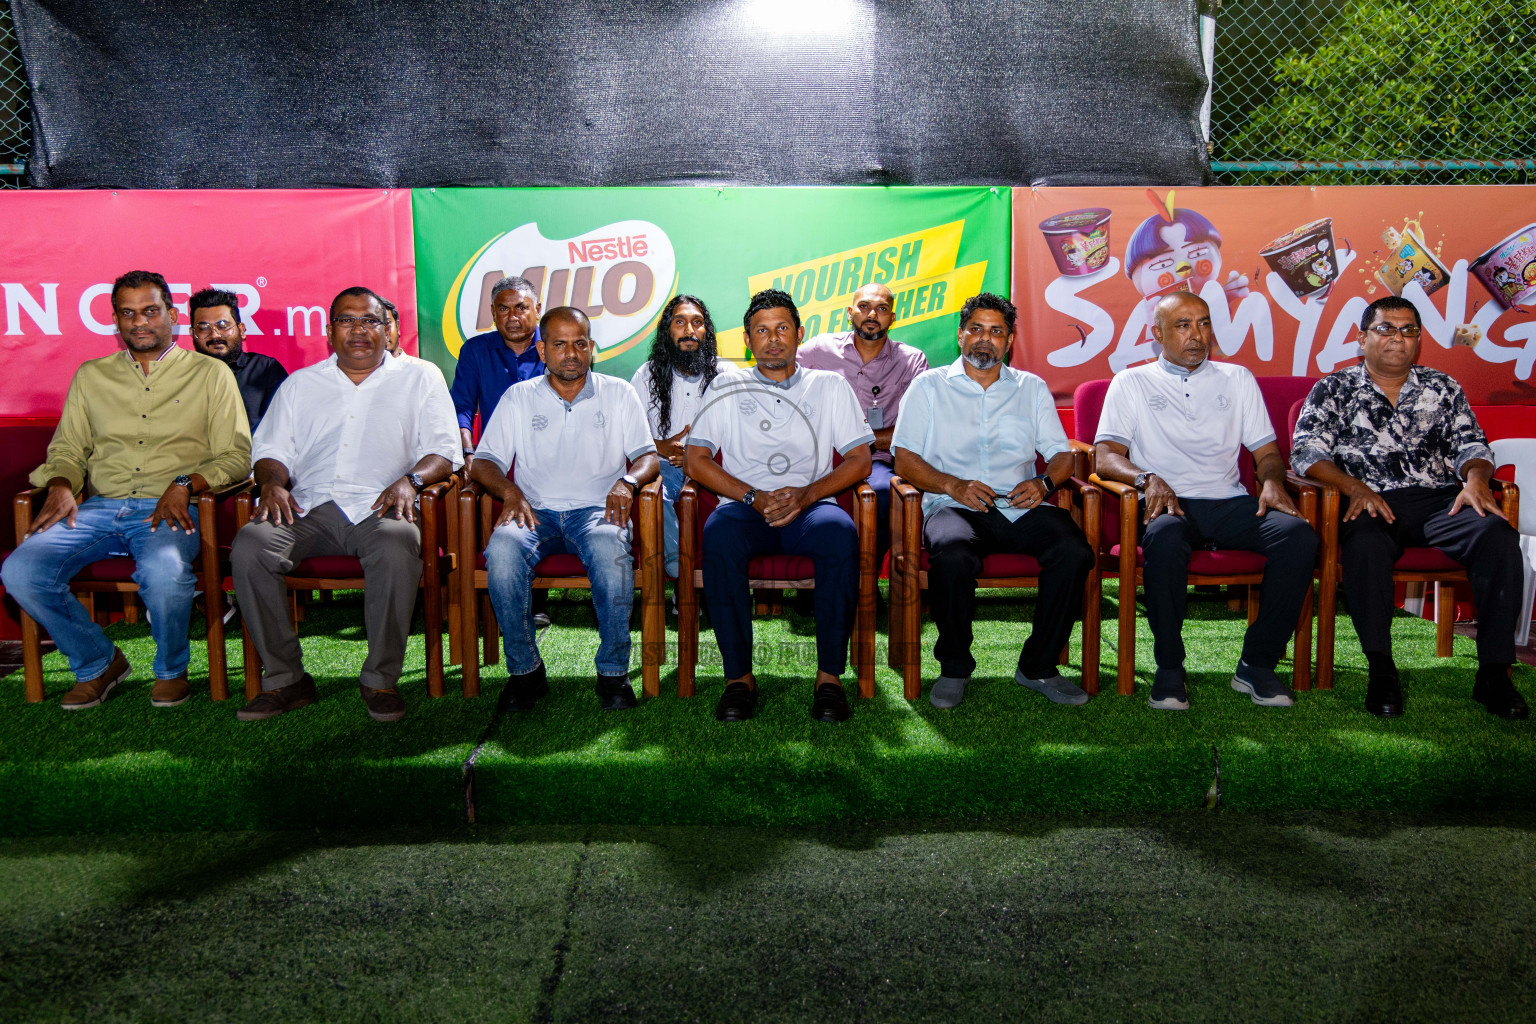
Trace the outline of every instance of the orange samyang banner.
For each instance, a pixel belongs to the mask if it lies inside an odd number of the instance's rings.
[[[1357,326],[1372,300],[1394,293],[1415,303],[1425,326],[1418,362],[1454,375],[1475,404],[1536,404],[1536,187],[1301,187],[1014,189],[1012,300],[1020,311],[1012,362],[1045,378],[1060,405],[1070,404],[1075,386],[1157,357],[1148,317],[1158,297],[1175,290],[1194,291],[1210,305],[1218,358],[1247,366],[1257,375],[1320,376],[1358,360]]]

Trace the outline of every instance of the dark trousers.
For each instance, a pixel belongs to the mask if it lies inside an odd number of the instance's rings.
[[[814,610],[818,670],[840,677],[846,668],[858,583],[859,560],[857,532],[851,517],[835,503],[825,502],[811,506],[785,527],[770,527],[758,512],[738,502],[722,503],[704,524],[702,548],[702,568],[706,600],[727,680],[741,677],[752,671],[752,627],[748,564],[754,556],[781,554],[809,557],[814,561]]]
[[[876,501],[876,566],[890,548],[890,488],[894,470],[892,464],[873,459],[871,469],[866,481],[875,493]]]
[[[1258,499],[1245,495],[1226,499],[1179,499],[1184,516],[1162,515],[1144,528],[1142,541],[1144,589],[1157,666],[1161,669],[1182,669],[1185,656],[1182,628],[1187,606],[1188,562],[1195,549],[1231,549],[1257,552],[1266,556],[1258,616],[1246,631],[1241,657],[1248,665],[1273,671],[1295,630],[1301,607],[1313,577],[1318,538],[1305,520],[1272,510],[1257,517]]]
[[[1446,515],[1460,488],[1453,485],[1443,488],[1412,487],[1381,492],[1396,520],[1391,523],[1364,513],[1340,525],[1342,581],[1347,593],[1349,611],[1365,653],[1391,653],[1390,622],[1395,604],[1391,569],[1406,547],[1434,546],[1466,567],[1478,613],[1477,647],[1479,662],[1508,665],[1515,662],[1514,636],[1523,595],[1522,559],[1517,531],[1501,518],[1464,508],[1452,516]]]
[[[1030,635],[1019,657],[1019,670],[1033,679],[1054,675],[1059,655],[1081,613],[1084,589],[1095,555],[1068,511],[1047,504],[1036,508],[1012,522],[994,507],[984,512],[951,507],[941,509],[925,519],[923,533],[929,556],[928,582],[931,610],[939,631],[934,653],[944,677],[968,678],[977,666],[972,651],[976,582],[986,555],[1007,553],[1033,555],[1040,563],[1040,580]]]

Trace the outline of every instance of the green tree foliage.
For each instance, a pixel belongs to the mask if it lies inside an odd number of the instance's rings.
[[[1536,0],[1354,0],[1322,35],[1322,43],[1312,52],[1289,51],[1275,63],[1276,94],[1254,110],[1246,126],[1221,142],[1221,158],[1229,160],[1473,160],[1528,159],[1536,153]],[[1523,172],[1483,171],[1433,174],[1417,170],[1387,173],[1309,172],[1304,179],[1312,184],[1411,183],[1454,180],[1459,183],[1491,183],[1530,180]],[[1264,183],[1294,181],[1297,175],[1269,175]]]

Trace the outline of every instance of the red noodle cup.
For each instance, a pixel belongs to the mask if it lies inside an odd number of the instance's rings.
[[[1529,224],[1497,243],[1471,264],[1471,270],[1484,284],[1497,302],[1506,308],[1517,305],[1527,305],[1536,299],[1536,224]]]
[[[1280,276],[1295,295],[1302,297],[1327,289],[1334,283],[1338,274],[1338,261],[1331,228],[1331,218],[1322,218],[1292,230],[1269,244],[1260,253],[1274,272]]]
[[[1085,208],[1049,217],[1038,225],[1044,235],[1061,276],[1086,276],[1103,268],[1109,260],[1109,225],[1111,210],[1103,208]]]

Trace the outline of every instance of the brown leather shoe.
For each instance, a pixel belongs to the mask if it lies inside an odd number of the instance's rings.
[[[396,687],[382,688],[373,688],[360,685],[360,691],[369,715],[374,721],[391,722],[403,719],[406,713],[406,705]]]
[[[171,679],[156,679],[151,696],[151,705],[157,707],[171,707],[179,705],[187,701],[191,695],[187,677],[185,673]]]
[[[114,647],[113,658],[106,670],[100,675],[90,680],[79,682],[65,694],[61,701],[61,707],[65,710],[79,710],[97,706],[105,700],[115,686],[127,678],[131,671],[129,663],[119,648]]]
[[[317,697],[313,681],[307,672],[300,680],[285,687],[264,691],[236,712],[238,721],[252,721],[268,719],[314,703]]]

